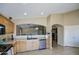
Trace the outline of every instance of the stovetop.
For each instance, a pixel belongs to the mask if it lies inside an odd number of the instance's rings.
[[[8,51],[12,46],[11,44],[0,44],[0,54]]]

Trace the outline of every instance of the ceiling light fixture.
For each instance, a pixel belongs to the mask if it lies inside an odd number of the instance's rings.
[[[41,12],[41,15],[44,15],[44,12]]]
[[[35,29],[38,30],[40,28],[36,27]]]
[[[28,13],[24,13],[25,17],[27,14]]]

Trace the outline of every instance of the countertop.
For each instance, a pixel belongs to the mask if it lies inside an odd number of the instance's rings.
[[[46,39],[46,35],[21,35],[19,36],[14,36],[14,39],[27,39],[25,40],[30,39],[34,39],[32,38],[37,39],[35,38],[40,39]]]
[[[10,40],[8,41],[7,41],[0,43],[1,44],[15,44],[17,42],[14,40]]]

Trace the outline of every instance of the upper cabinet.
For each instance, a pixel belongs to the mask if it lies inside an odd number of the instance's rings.
[[[0,24],[4,25],[5,26],[5,30],[6,34],[9,34],[14,32],[14,23],[10,20],[8,19],[4,16],[0,15]]]

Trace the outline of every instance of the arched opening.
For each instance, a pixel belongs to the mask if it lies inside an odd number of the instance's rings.
[[[42,25],[34,24],[18,24],[20,25],[16,25],[16,35],[45,35],[46,33],[46,27]]]
[[[57,47],[59,45],[63,46],[64,40],[63,41],[64,35],[64,27],[62,25],[58,24],[54,24],[53,26],[52,24],[52,47]]]

